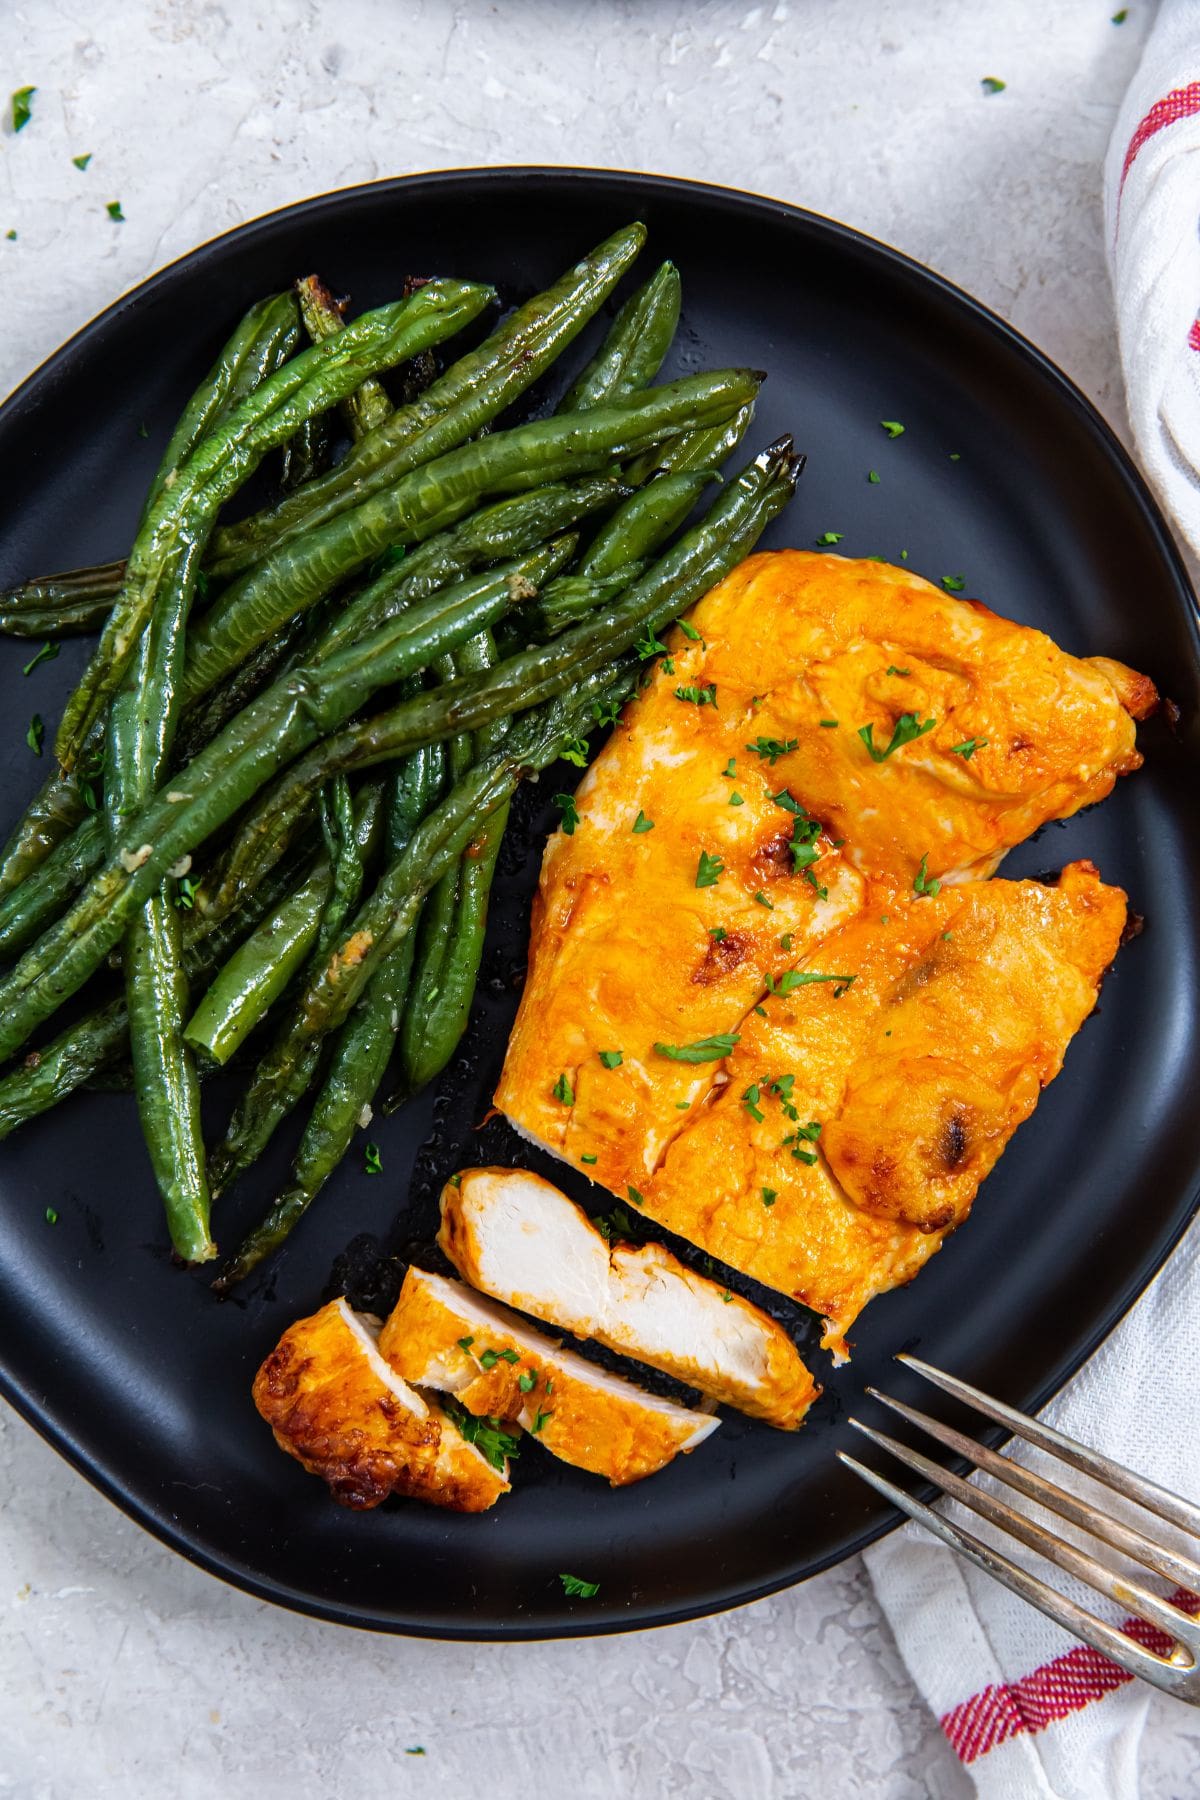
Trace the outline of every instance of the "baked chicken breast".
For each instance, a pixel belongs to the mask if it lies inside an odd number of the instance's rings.
[[[914,884],[958,883],[990,875],[1005,851],[1045,822],[1103,798],[1119,775],[1139,766],[1134,723],[1157,702],[1152,683],[1114,661],[1070,657],[1044,635],[938,590],[916,575],[874,562],[788,551],[751,556],[699,603],[579,786],[573,807],[547,846],[533,915],[528,977],[495,1102],[518,1128],[622,1196],[645,1185],[710,1092],[716,1065],[704,1042],[735,1031],[764,989],[860,912],[888,910],[879,885],[912,898]]]
[[[373,1508],[394,1493],[455,1510],[474,1513],[489,1508],[509,1487],[506,1462],[497,1468],[463,1437],[443,1408],[412,1390],[381,1355],[377,1343],[381,1323],[371,1315],[356,1315],[342,1298],[290,1326],[259,1369],[253,1385],[253,1400],[281,1448],[326,1482],[338,1503],[358,1511]]]
[[[649,1394],[542,1335],[511,1312],[458,1282],[409,1268],[397,1304],[380,1333],[379,1348],[402,1379],[449,1393],[470,1414],[517,1421],[557,1458],[607,1478],[614,1487],[634,1482],[663,1468],[677,1453],[691,1450],[719,1426],[717,1418]]]
[[[870,914],[842,928],[796,971],[801,981],[746,1017],[705,1107],[675,1141],[643,1194],[644,1212],[731,1265],[825,1315],[825,1344],[841,1353],[846,1330],[869,1298],[909,1280],[968,1213],[978,1187],[1060,1067],[1068,1044],[1095,1004],[1100,979],[1119,946],[1126,921],[1126,897],[1082,861],[1067,867],[1056,885],[1000,880],[959,885]]]
[[[712,1398],[787,1430],[797,1427],[819,1391],[787,1333],[756,1306],[687,1268],[662,1245],[607,1242],[581,1209],[549,1181],[520,1169],[472,1168],[455,1177],[442,1191],[440,1244],[466,1282],[493,1297],[582,1337],[587,1337],[682,1380]]]

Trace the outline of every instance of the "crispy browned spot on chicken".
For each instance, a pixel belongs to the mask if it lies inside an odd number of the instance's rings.
[[[722,1077],[719,1062],[676,1062],[656,1050],[736,1031],[764,988],[865,907],[887,912],[878,884],[912,900],[914,876],[960,881],[989,874],[1005,851],[1044,822],[1102,798],[1119,774],[1139,765],[1132,723],[1155,703],[1148,680],[1107,659],[1076,660],[1044,636],[942,592],[912,573],[870,562],[788,551],[751,556],[692,611],[697,640],[670,634],[671,669],[661,664],[579,786],[577,829],[549,840],[533,915],[528,979],[495,1102],[519,1128],[620,1195],[643,1187]],[[934,728],[875,762],[858,732],[867,725],[881,754],[907,713]],[[965,1126],[948,1117],[941,1128],[951,1155]]]
[[[750,1013],[723,1071],[729,1079],[674,1143],[643,1195],[645,1212],[724,1261],[826,1315],[826,1342],[839,1349],[846,1329],[870,1297],[909,1280],[967,1213],[980,1184],[1060,1066],[1069,1041],[1095,1004],[1099,981],[1119,946],[1126,914],[1125,894],[1102,883],[1090,862],[1068,865],[1057,886],[999,880],[943,888],[937,897],[890,902],[886,917],[873,911],[836,934],[802,966],[802,972],[853,975],[853,982],[813,982],[765,999],[765,1017]]]
[[[488,1509],[509,1486],[506,1473],[496,1470],[460,1434],[442,1409],[407,1386],[381,1356],[376,1344],[379,1321],[354,1314],[342,1299],[289,1326],[256,1375],[252,1393],[258,1410],[272,1428],[278,1445],[325,1481],[337,1502],[358,1511],[375,1507],[392,1494],[410,1496],[453,1510],[472,1512]]]

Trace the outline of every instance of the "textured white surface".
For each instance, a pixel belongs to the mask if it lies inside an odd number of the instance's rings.
[[[681,4],[678,0],[466,0],[387,5],[384,0],[8,0],[0,10],[0,90],[37,84],[34,123],[0,142],[1,390],[14,383],[94,312],[172,257],[250,216],[317,191],[413,169],[487,162],[562,161],[655,169],[766,191],[834,215],[896,244],[980,295],[1048,351],[1124,430],[1111,311],[1100,240],[1100,157],[1148,20],[1144,3],[1114,28],[1112,1],[956,0]],[[962,1797],[970,1786],[914,1694],[857,1563],[738,1614],[627,1639],[507,1648],[420,1644],[350,1633],[278,1612],[224,1587],[160,1548],[89,1489],[11,1414],[0,1418],[0,1794],[35,1800],[85,1792],[91,1800],[410,1793],[467,1800],[569,1791],[589,1800]],[[1200,1719],[1156,1701],[1143,1759],[1145,1800],[1181,1800],[1200,1791]],[[983,98],[983,75],[1003,77],[1005,93]],[[110,223],[104,203],[120,199],[128,222]],[[80,174],[69,159],[88,150],[95,160]]]

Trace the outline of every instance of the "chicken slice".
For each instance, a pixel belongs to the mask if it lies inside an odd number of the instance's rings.
[[[911,897],[914,879],[962,881],[990,874],[1006,850],[1048,820],[1103,798],[1119,775],[1139,766],[1134,724],[1157,700],[1149,681],[1109,659],[1077,660],[1044,635],[961,601],[902,568],[792,551],[752,555],[692,610],[688,631],[668,635],[669,652],[585,776],[574,799],[579,821],[552,835],[532,913],[529,973],[495,1100],[498,1107],[527,1136],[622,1196],[642,1188],[711,1095],[720,1047],[669,1054],[735,1032],[768,980],[775,981],[866,907],[880,880]],[[931,729],[885,753],[904,732],[934,721]],[[859,729],[870,726],[874,761]]]
[[[1100,979],[1119,947],[1126,919],[1125,895],[1102,883],[1090,862],[1068,865],[1057,885],[999,880],[943,888],[938,895],[896,903],[845,928],[799,971],[809,979],[748,1016],[710,1104],[673,1146],[644,1195],[644,1213],[747,1274],[825,1314],[827,1345],[842,1352],[846,1330],[869,1298],[909,1280],[967,1214],[979,1185],[1061,1066],[1068,1043],[1095,1005]]]
[[[819,1391],[787,1333],[756,1306],[688,1269],[661,1244],[608,1243],[579,1207],[551,1183],[524,1169],[472,1168],[453,1178],[442,1192],[439,1242],[466,1282],[497,1299],[645,1363],[700,1389],[708,1396],[785,1429],[796,1428]]]
[[[464,1438],[444,1409],[411,1389],[381,1355],[377,1342],[381,1323],[371,1315],[356,1315],[342,1298],[290,1326],[259,1369],[253,1385],[253,1400],[281,1448],[325,1480],[338,1503],[357,1510],[373,1508],[394,1493],[466,1513],[486,1510],[509,1488],[506,1460],[497,1467]]]
[[[380,1333],[379,1349],[404,1379],[450,1393],[469,1413],[517,1420],[554,1455],[575,1466],[605,1476],[615,1486],[634,1482],[663,1468],[679,1451],[690,1451],[719,1426],[717,1418],[650,1395],[528,1327],[519,1317],[460,1283],[409,1268],[396,1306]]]

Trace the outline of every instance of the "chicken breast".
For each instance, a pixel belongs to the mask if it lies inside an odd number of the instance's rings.
[[[634,1482],[663,1468],[677,1453],[690,1451],[717,1428],[717,1418],[656,1397],[594,1365],[529,1327],[513,1313],[457,1282],[409,1268],[396,1306],[381,1332],[379,1349],[403,1379],[450,1393],[471,1414],[518,1421],[554,1455],[575,1466],[604,1476],[615,1486]]]
[[[800,984],[748,1015],[709,1104],[674,1144],[644,1194],[644,1212],[726,1262],[825,1315],[827,1344],[840,1354],[846,1330],[869,1298],[910,1279],[968,1213],[978,1187],[1062,1064],[1067,1045],[1095,1004],[1100,979],[1119,946],[1126,920],[1126,896],[1102,883],[1090,862],[1066,868],[1057,885],[999,880],[944,888],[935,896],[895,903],[844,928],[798,971]]]
[[[865,909],[884,911],[879,884],[912,897],[914,881],[962,882],[990,874],[1006,850],[1045,822],[1103,798],[1118,775],[1140,765],[1133,722],[1156,704],[1152,683],[1109,659],[1076,660],[1043,635],[940,591],[914,574],[874,562],[788,551],[751,556],[699,603],[585,777],[545,855],[533,913],[528,978],[495,1100],[518,1129],[620,1195],[642,1190],[711,1093],[723,1035],[733,1033],[765,988]]]
[[[412,1497],[454,1510],[476,1512],[488,1509],[509,1487],[506,1460],[498,1468],[467,1442],[441,1407],[411,1390],[377,1349],[380,1320],[353,1312],[342,1298],[290,1326],[257,1372],[253,1387],[254,1404],[271,1427],[278,1445],[325,1481],[337,1502],[358,1511],[375,1507],[392,1493]]]
[[[528,1171],[474,1167],[453,1178],[442,1191],[439,1242],[464,1279],[491,1296],[582,1337],[588,1337],[692,1385],[710,1397],[787,1430],[797,1427],[819,1391],[788,1335],[758,1307],[683,1266],[663,1245],[607,1242],[580,1208],[551,1183]]]

